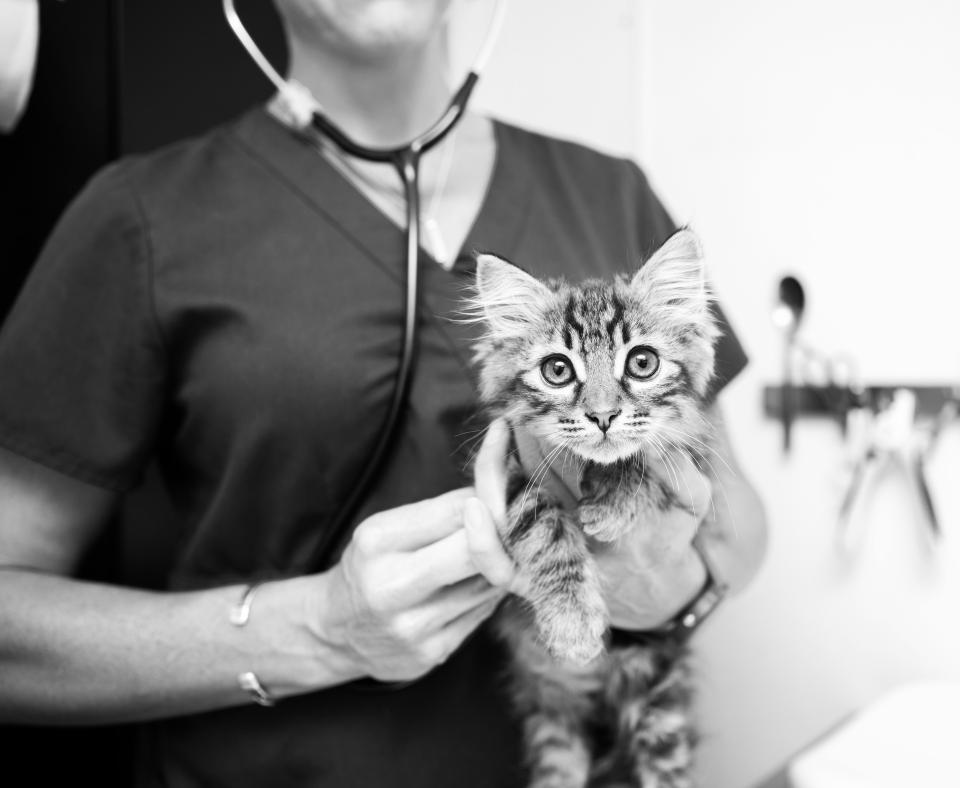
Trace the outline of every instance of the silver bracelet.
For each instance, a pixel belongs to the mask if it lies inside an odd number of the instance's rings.
[[[275,701],[264,688],[253,671],[248,671],[238,674],[237,679],[240,688],[249,695],[253,702],[266,707],[275,706]],[[238,603],[230,607],[228,619],[233,626],[243,627],[248,623],[250,616],[253,599],[260,584],[251,584],[245,588]]]
[[[266,707],[271,707],[275,705],[275,701],[273,699],[262,686],[254,672],[249,671],[238,674],[238,682],[241,689],[248,693],[253,701],[259,705]]]

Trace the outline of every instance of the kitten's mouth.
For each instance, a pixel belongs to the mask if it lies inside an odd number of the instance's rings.
[[[605,433],[571,447],[571,449],[584,458],[591,461],[603,464],[610,464],[635,454],[638,448],[633,441],[628,440],[621,436]]]

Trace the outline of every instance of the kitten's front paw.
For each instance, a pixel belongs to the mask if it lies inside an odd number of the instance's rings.
[[[600,657],[604,649],[604,637],[606,630],[606,607],[599,593],[585,591],[580,598],[571,601],[565,605],[551,605],[549,610],[541,611],[538,620],[541,636],[550,654],[558,661],[578,665],[586,665]]]
[[[554,659],[562,663],[567,663],[579,666],[588,665],[602,655],[604,647],[603,638],[604,628],[590,627],[590,632],[579,628],[561,627],[549,633],[544,633],[547,648]]]
[[[618,520],[610,516],[610,507],[601,504],[586,502],[581,502],[578,508],[578,517],[585,533],[590,536],[600,541],[611,542],[620,536],[622,528]]]

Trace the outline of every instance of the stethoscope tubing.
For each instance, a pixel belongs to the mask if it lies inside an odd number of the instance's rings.
[[[333,552],[377,475],[395,435],[409,391],[416,352],[416,329],[419,296],[418,275],[420,239],[420,215],[419,172],[421,156],[446,138],[463,117],[469,100],[499,34],[505,10],[505,0],[497,0],[493,18],[482,48],[460,87],[453,95],[445,111],[429,128],[406,143],[395,147],[380,148],[364,145],[354,140],[327,117],[321,105],[312,99],[309,125],[346,153],[367,161],[392,164],[403,185],[406,204],[406,231],[405,314],[400,358],[391,401],[374,449],[358,480],[341,504],[331,525],[321,534],[305,565],[307,569],[319,569],[336,557]],[[229,25],[251,57],[282,94],[289,94],[290,85],[272,66],[253,40],[237,14],[233,0],[223,0],[224,11]]]
[[[408,394],[416,355],[416,324],[419,305],[418,277],[420,236],[419,153],[411,148],[404,148],[397,152],[397,158],[391,160],[399,173],[404,189],[406,204],[406,237],[405,310],[401,352],[392,395],[387,414],[379,431],[376,444],[358,479],[345,500],[341,503],[331,524],[320,536],[307,564],[308,568],[320,569],[335,556],[330,554],[345,535],[345,530],[360,506],[364,496],[368,493],[381,467],[395,435]]]

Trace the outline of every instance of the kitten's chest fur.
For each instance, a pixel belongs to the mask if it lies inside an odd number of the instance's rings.
[[[692,515],[696,514],[692,501],[685,500],[681,490],[677,490],[677,482],[665,480],[646,463],[644,456],[639,455],[610,464],[586,463],[580,476],[581,498],[577,507],[577,517],[586,535],[604,542],[610,542],[625,534],[628,529],[642,527],[646,523],[656,522],[659,514],[675,508],[683,509]]]
[[[517,462],[511,466],[515,494],[507,511],[511,526],[501,535],[526,582],[523,596],[509,597],[494,618],[495,629],[510,647],[510,684],[515,707],[524,720],[527,757],[531,766],[529,788],[607,788],[611,786],[646,788],[690,788],[693,749],[696,736],[690,713],[692,686],[686,643],[667,634],[621,639],[609,626],[600,573],[588,545],[588,534],[605,541],[625,536],[630,527],[639,528],[658,522],[651,514],[677,506],[677,495],[669,483],[658,478],[642,461],[586,465],[580,483],[585,494],[575,509],[565,508],[544,487],[528,496],[529,479]]]

